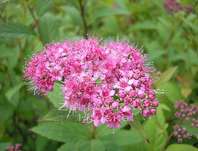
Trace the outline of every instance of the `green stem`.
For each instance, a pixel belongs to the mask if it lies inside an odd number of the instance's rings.
[[[28,11],[29,10],[31,17],[32,15],[33,22],[34,20],[33,26],[35,29],[38,37],[42,44],[45,45],[45,43],[42,38],[41,35],[39,28],[40,21],[35,12],[33,8],[34,7],[32,7],[28,5],[27,4]]]
[[[83,35],[85,39],[88,39],[88,27],[85,14],[85,2],[82,0],[78,0],[80,9],[80,13],[82,20],[84,31]]]
[[[96,128],[93,124],[92,126],[91,137],[91,139],[95,139],[96,137]]]

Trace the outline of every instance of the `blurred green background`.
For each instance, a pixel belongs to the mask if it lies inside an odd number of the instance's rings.
[[[198,97],[198,4],[197,0],[182,0],[178,1],[181,5],[193,7],[191,11],[179,10],[181,11],[173,11],[167,10],[164,4],[164,0],[0,0],[0,151],[6,150],[7,146],[11,144],[22,144],[23,151],[54,151],[59,148],[59,151],[68,151],[72,150],[77,151],[114,151],[118,150],[122,151],[148,151],[161,151],[165,150],[170,151],[193,151],[198,144],[197,138],[198,134],[197,128],[192,133],[195,137],[183,143],[187,145],[178,144],[174,138],[170,136],[174,122],[174,105],[177,100],[183,100],[189,103],[197,103]],[[160,105],[157,116],[150,119],[137,127],[143,127],[139,133],[143,133],[145,137],[149,138],[149,142],[142,141],[138,142],[137,130],[129,135],[120,133],[114,135],[114,143],[108,143],[105,141],[104,146],[97,140],[91,142],[92,147],[86,148],[86,143],[81,142],[69,143],[60,149],[59,147],[63,144],[59,137],[53,138],[52,130],[59,135],[58,129],[48,127],[43,131],[32,132],[31,128],[37,125],[41,121],[53,121],[53,116],[59,116],[60,119],[59,113],[54,113],[54,108],[47,97],[36,95],[29,88],[23,78],[23,71],[26,61],[36,52],[42,49],[45,44],[52,42],[85,37],[88,33],[88,37],[97,37],[101,39],[126,40],[136,45],[144,50],[148,55],[149,63],[157,69],[154,75],[156,82],[155,86],[160,92],[159,97]],[[69,133],[66,126],[62,133]],[[64,137],[78,137],[72,134]],[[99,127],[98,134],[102,133]],[[176,146],[166,147],[172,144]],[[105,129],[105,133],[110,132]],[[79,146],[74,149],[73,146]],[[50,138],[55,140],[47,139]]]

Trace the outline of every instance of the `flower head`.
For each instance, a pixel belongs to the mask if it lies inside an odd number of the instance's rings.
[[[192,119],[197,117],[198,115],[198,106],[195,104],[187,104],[186,102],[182,101],[177,101],[175,105],[176,110],[175,115],[178,119],[185,120],[192,120]]]
[[[193,11],[193,9],[191,5],[183,5],[176,0],[164,0],[164,5],[165,9],[169,12],[176,12],[183,11],[189,13]]]
[[[192,135],[191,137],[191,133],[190,135],[189,132],[184,128],[177,124],[175,126],[174,124],[173,131],[173,136],[177,138],[177,140],[180,144],[184,139],[191,139]]]
[[[191,139],[190,131],[183,126],[185,125],[189,125],[187,126],[197,128],[198,126],[198,108],[197,104],[189,104],[185,102],[180,100],[175,103],[175,110],[176,108],[175,116],[176,118],[179,122],[179,124],[176,124],[173,128],[173,136],[178,140],[176,141],[181,142],[186,139]]]
[[[155,91],[152,87],[153,81],[150,76],[151,68],[145,65],[145,57],[138,49],[125,42],[110,42],[102,43],[96,39],[81,39],[83,40],[71,41],[67,41],[60,43],[51,44],[46,46],[43,51],[34,56],[27,65],[25,72],[25,77],[32,82],[39,91],[46,94],[53,89],[53,86],[56,81],[62,81],[62,88],[65,100],[63,106],[71,110],[88,111],[91,120],[95,126],[99,126],[101,124],[106,124],[112,128],[116,128],[120,127],[120,122],[124,120],[133,121],[133,110],[138,109],[141,115],[145,117],[151,116],[155,114],[158,103],[155,96]]]

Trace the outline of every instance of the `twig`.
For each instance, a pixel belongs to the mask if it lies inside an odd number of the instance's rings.
[[[85,39],[88,39],[88,27],[85,15],[85,2],[84,4],[83,0],[78,0],[80,9],[80,12],[83,24],[84,31],[83,35]]]
[[[24,44],[22,47],[22,43],[20,39],[18,39],[18,44],[19,48],[20,52],[19,50],[18,62],[16,66],[16,67],[20,67],[20,64],[23,62],[25,53],[28,43],[27,44],[27,40],[26,38]],[[21,72],[21,71],[20,70],[20,72]]]
[[[36,33],[37,33],[40,40],[43,45],[45,45],[44,41],[42,39],[41,34],[39,29],[39,25],[40,23],[39,19],[36,15],[34,9],[28,5],[27,6],[27,7],[33,19],[34,23],[34,27],[36,31]]]

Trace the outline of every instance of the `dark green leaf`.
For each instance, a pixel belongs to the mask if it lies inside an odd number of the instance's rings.
[[[48,12],[48,10],[52,4],[52,0],[37,0],[36,3],[36,11],[39,17],[40,17],[44,15],[47,10]]]
[[[14,111],[13,105],[12,107],[7,101],[1,100],[0,101],[0,115],[4,115],[2,116],[0,116],[0,125],[7,121],[7,120],[11,118]]]
[[[15,106],[19,105],[18,104],[18,97],[15,96],[18,95],[20,89],[23,85],[23,83],[19,83],[19,84],[8,90],[5,95],[6,95],[7,98],[9,102]]]
[[[68,6],[64,7],[65,8],[65,12],[70,15],[69,16],[71,19],[71,23],[74,23],[70,25],[76,25],[81,26],[82,25],[82,21],[79,10],[75,7],[72,5],[66,5]]]
[[[36,151],[43,151],[47,145],[49,141],[49,140],[43,137],[39,136],[38,136],[35,143],[36,145]]]
[[[55,41],[59,38],[59,32],[60,20],[56,17],[50,14],[45,14],[44,16],[40,18],[39,30],[40,38],[43,44],[49,43]]]
[[[13,37],[15,38],[21,36],[27,36],[32,35],[34,34],[29,27],[26,26],[18,23],[19,24],[14,23],[10,23],[6,24],[2,23],[0,25],[0,37]]]

